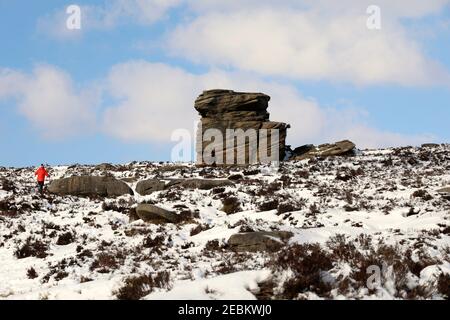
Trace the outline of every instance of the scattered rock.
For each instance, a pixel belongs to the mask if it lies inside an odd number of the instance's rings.
[[[426,201],[429,201],[433,199],[433,197],[425,190],[422,189],[420,190],[415,191],[412,195],[413,198],[421,198]]]
[[[146,222],[157,224],[164,223],[177,223],[179,220],[178,215],[173,212],[157,206],[150,204],[139,204],[136,210],[137,216]]]
[[[308,144],[295,148],[292,152],[292,154],[296,156],[300,156],[305,154],[313,150],[316,147],[312,144]]]
[[[14,191],[15,189],[14,183],[11,181],[5,178],[1,178],[0,181],[0,188],[5,191]]]
[[[446,194],[450,194],[450,187],[447,187],[437,190],[438,193]]]
[[[261,170],[259,169],[255,169],[253,170],[244,170],[243,172],[244,176],[249,176],[256,175],[261,173]]]
[[[165,188],[168,189],[172,187],[178,186],[187,189],[192,189],[209,190],[217,187],[234,186],[234,184],[232,181],[225,179],[220,180],[216,179],[197,179],[176,179],[171,181],[167,184]]]
[[[164,190],[166,184],[164,181],[156,179],[149,179],[147,180],[139,181],[136,187],[136,191],[141,195],[148,195],[156,191],[160,191]]]
[[[116,170],[116,167],[113,165],[109,163],[101,163],[103,164],[96,165],[94,168],[94,170],[105,171],[112,171]]]
[[[274,252],[280,250],[293,235],[291,232],[279,231],[274,231],[272,232],[256,232],[240,233],[232,235],[228,240],[228,244],[232,250],[239,252],[254,252],[263,251]]]
[[[65,178],[52,181],[48,187],[48,191],[55,194],[62,195],[85,196],[90,196],[113,197],[120,196],[128,194],[133,195],[133,191],[125,182],[118,180],[113,177],[107,176],[102,177],[98,176],[72,176],[74,177]]]
[[[348,140],[344,140],[331,144],[324,144],[317,146],[307,145],[294,149],[293,155],[290,160],[302,160],[317,157],[344,156],[349,155],[354,155],[355,151],[355,144]]]
[[[284,123],[269,121],[269,114],[267,110],[270,97],[262,93],[250,93],[236,92],[229,90],[216,89],[205,91],[195,100],[195,108],[199,113],[202,118],[199,127],[197,141],[197,154],[202,155],[205,148],[211,148],[216,145],[209,145],[216,143],[217,147],[215,157],[223,158],[224,163],[229,165],[238,163],[239,158],[245,159],[245,163],[238,164],[246,164],[250,163],[252,158],[247,151],[243,155],[239,152],[243,150],[247,150],[249,144],[248,139],[240,145],[235,144],[233,148],[234,156],[234,161],[231,159],[226,159],[226,129],[241,129],[245,131],[251,129],[255,129],[258,136],[260,129],[279,129],[279,140],[270,143],[277,143],[279,147],[279,159],[283,160],[285,153],[285,142],[287,130],[290,126]],[[216,142],[206,141],[202,139],[204,132],[209,129],[216,129],[221,132],[224,140]],[[258,139],[257,144],[256,157],[259,157],[258,149],[260,148]],[[264,147],[270,150],[271,144],[268,144]],[[202,156],[197,162],[204,163]]]
[[[405,215],[405,217],[409,217],[414,215],[418,215],[419,214],[421,210],[420,209],[416,210],[415,208],[410,208],[409,213],[408,211]]]
[[[241,174],[233,174],[229,176],[228,179],[228,180],[237,181],[244,179],[244,176]]]
[[[409,157],[406,162],[410,165],[413,166],[417,165],[418,163],[419,165],[419,161],[414,157]]]
[[[424,148],[436,148],[440,146],[439,144],[435,143],[425,143],[424,145],[423,143],[421,147]]]
[[[141,181],[137,184],[136,189],[137,192],[142,195],[148,195],[156,191],[167,190],[176,187],[187,189],[192,189],[209,190],[217,187],[234,186],[234,184],[232,181],[225,179],[200,179],[194,178],[192,179],[171,179],[167,182],[162,180],[152,179]]]
[[[235,197],[227,197],[229,198],[225,198],[222,202],[223,205],[222,210],[223,211],[228,214],[233,214],[239,212],[241,209],[241,205],[239,199]]]
[[[446,200],[450,200],[450,187],[446,187],[438,190],[436,191],[441,194],[443,198],[448,199]]]

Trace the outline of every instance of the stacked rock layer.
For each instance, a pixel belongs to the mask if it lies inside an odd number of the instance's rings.
[[[265,154],[271,156],[271,151],[273,146],[278,146],[278,154],[271,159],[283,160],[285,155],[285,142],[287,130],[290,125],[279,122],[273,122],[269,121],[269,114],[267,110],[270,97],[262,93],[251,93],[235,92],[231,90],[224,90],[218,89],[205,91],[195,100],[195,109],[199,112],[201,119],[197,135],[197,163],[206,163],[204,155],[208,151],[213,149],[212,155],[214,159],[220,159],[217,164],[223,163],[230,165],[237,164],[247,164],[255,162],[262,162],[261,152],[266,152]],[[256,148],[249,148],[250,139],[240,140],[236,139],[231,151],[227,149],[227,129],[241,129],[247,133],[251,132],[250,128],[256,130]],[[205,132],[209,129],[217,129],[222,135],[222,141],[213,139],[205,139]],[[272,139],[271,133],[271,129],[278,129],[278,139]],[[267,129],[268,137],[267,141],[263,141],[264,134],[260,129]],[[227,151],[235,155],[233,158],[227,156]],[[244,163],[240,163],[239,159],[245,159]],[[267,150],[260,150],[260,148],[267,148]]]

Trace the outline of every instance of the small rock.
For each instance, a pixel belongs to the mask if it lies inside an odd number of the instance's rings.
[[[222,202],[223,206],[221,210],[228,214],[228,215],[236,213],[240,211],[241,209],[241,204],[238,198],[234,197],[226,197]]]
[[[441,194],[444,199],[450,200],[450,187],[445,187],[447,188],[443,188],[436,191]]]
[[[418,215],[420,213],[420,209],[416,210],[414,208],[410,208],[409,212],[405,214],[405,217],[409,217],[414,215]]]
[[[166,184],[164,181],[156,179],[149,179],[147,180],[139,181],[136,187],[136,191],[141,195],[148,195],[154,192],[164,190]]]
[[[450,187],[447,187],[437,190],[438,193],[445,194],[450,194]]]
[[[433,197],[425,190],[422,189],[415,191],[412,195],[413,198],[421,198],[426,201],[429,201],[433,199]]]
[[[440,146],[439,144],[435,143],[425,143],[424,145],[423,143],[421,147],[424,148],[435,148]]]
[[[228,179],[228,180],[237,181],[244,179],[244,176],[241,174],[233,174],[229,176]]]
[[[116,167],[113,165],[109,163],[103,163],[94,167],[94,170],[107,171],[112,171],[116,170]]]
[[[261,170],[259,169],[255,169],[253,170],[244,170],[243,172],[244,176],[249,176],[256,175],[261,173]]]
[[[180,187],[186,189],[192,189],[209,190],[217,187],[234,186],[233,182],[229,180],[219,179],[202,179],[194,178],[192,179],[172,179],[167,182],[161,180],[155,179],[150,179],[139,182],[136,187],[137,192],[142,195],[148,195],[156,191],[160,191],[165,190],[176,187]]]
[[[292,151],[294,156],[300,156],[309,152],[315,148],[314,145],[310,144],[306,145],[304,145],[296,148]]]
[[[209,190],[217,187],[234,186],[233,182],[229,180],[206,179],[176,179],[171,181],[166,185],[166,189],[176,186],[179,186],[186,189],[194,189]]]
[[[173,212],[157,206],[150,204],[139,204],[137,208],[136,207],[136,212],[139,218],[146,222],[158,224],[163,223],[178,223],[179,219],[178,215]]]
[[[280,250],[293,235],[291,232],[281,231],[274,231],[272,232],[256,232],[240,233],[232,235],[228,240],[228,244],[232,250],[240,252],[254,252],[263,251],[274,252]]]

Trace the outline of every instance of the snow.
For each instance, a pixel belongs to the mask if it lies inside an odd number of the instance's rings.
[[[448,251],[450,246],[449,225],[450,202],[437,193],[438,189],[450,185],[450,146],[436,150],[433,158],[420,160],[425,151],[419,148],[375,150],[364,151],[356,157],[282,163],[280,168],[258,164],[249,169],[260,169],[259,174],[251,175],[218,193],[207,190],[191,190],[161,191],[145,196],[124,196],[114,199],[102,199],[48,195],[41,197],[36,193],[33,168],[0,168],[0,177],[13,182],[15,190],[5,191],[0,183],[0,299],[117,299],[115,293],[129,277],[170,271],[170,288],[158,288],[142,297],[146,299],[256,299],[259,285],[274,276],[280,281],[274,291],[281,290],[284,282],[292,275],[288,269],[276,275],[267,265],[273,258],[273,254],[263,252],[239,254],[226,250],[206,250],[209,242],[217,239],[223,246],[233,234],[250,229],[256,231],[282,230],[294,233],[288,245],[318,243],[328,250],[327,244],[335,235],[344,235],[352,242],[362,234],[372,237],[371,247],[383,243],[398,246],[403,253],[409,249],[419,262],[425,253],[435,261],[429,265],[424,265],[419,274],[406,274],[407,286],[413,288],[418,285],[435,288],[438,277],[450,274]],[[162,179],[210,177],[224,179],[231,174],[243,172],[238,168],[201,168],[191,164],[163,164],[147,162],[133,162],[109,171],[118,179],[125,179],[134,190],[138,181],[157,177]],[[155,225],[129,219],[128,211],[144,201],[176,211],[176,206],[183,205],[185,209],[198,212],[197,218],[178,224]],[[388,275],[386,283],[374,293],[364,288],[357,288],[344,294],[335,290],[331,291],[331,299],[370,299],[397,298],[395,278]],[[81,174],[103,175],[103,171],[92,166],[76,165],[49,167],[52,180]],[[46,258],[28,257],[19,259],[15,254],[29,237],[45,242],[48,246]],[[277,209],[261,211],[259,205],[274,198],[281,203],[296,204],[295,210],[279,214]],[[351,277],[353,270],[349,263],[340,261],[335,263],[326,278]],[[238,198],[241,204],[241,211],[228,215],[222,211],[222,199],[232,196]],[[102,254],[114,256],[115,262],[102,268],[94,265]],[[68,231],[74,235],[74,242],[64,245],[57,245],[58,238]],[[144,246],[144,239],[162,237],[163,243],[156,248]],[[347,181],[337,179],[338,172],[348,174],[359,169],[363,172]],[[411,195],[418,190],[425,190],[431,197],[430,201]],[[302,293],[298,298],[323,299],[313,291]],[[36,271],[37,278],[32,279],[26,276],[31,267]],[[202,225],[202,231],[191,235],[192,229]],[[407,162],[411,157],[418,159],[415,166]],[[432,298],[443,299],[442,295],[435,291]],[[270,189],[272,183],[280,183],[282,187]],[[407,216],[411,208],[415,209],[416,215]],[[298,171],[307,171],[310,177],[304,177]],[[392,160],[392,165],[382,164],[388,159]]]
[[[10,194],[9,192],[2,190],[0,190],[0,200],[2,200],[8,197]]]
[[[152,293],[145,297],[146,300],[254,300],[255,298],[251,291],[258,291],[258,284],[267,279],[270,275],[270,270],[259,270],[257,271],[245,271],[237,272],[208,279],[203,279],[195,281],[179,281],[173,289],[167,292],[158,292]]]

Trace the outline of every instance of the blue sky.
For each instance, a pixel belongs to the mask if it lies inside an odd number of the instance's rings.
[[[170,160],[172,147],[171,132],[183,128],[191,131],[198,116],[193,107],[194,98],[205,89],[223,87],[240,91],[257,90],[273,96],[269,109],[272,119],[290,123],[293,127],[288,133],[288,144],[296,145],[351,138],[361,147],[377,147],[450,141],[448,122],[450,115],[450,2],[445,0],[419,1],[379,1],[381,30],[369,30],[366,25],[368,15],[365,10],[372,2],[345,0],[337,4],[333,1],[279,1],[275,7],[272,1],[158,0],[128,1],[10,1],[0,0],[0,111],[0,166],[27,166],[41,163],[58,164],[110,162],[119,163],[137,160]],[[66,29],[66,6],[76,3],[81,9],[81,30]]]

